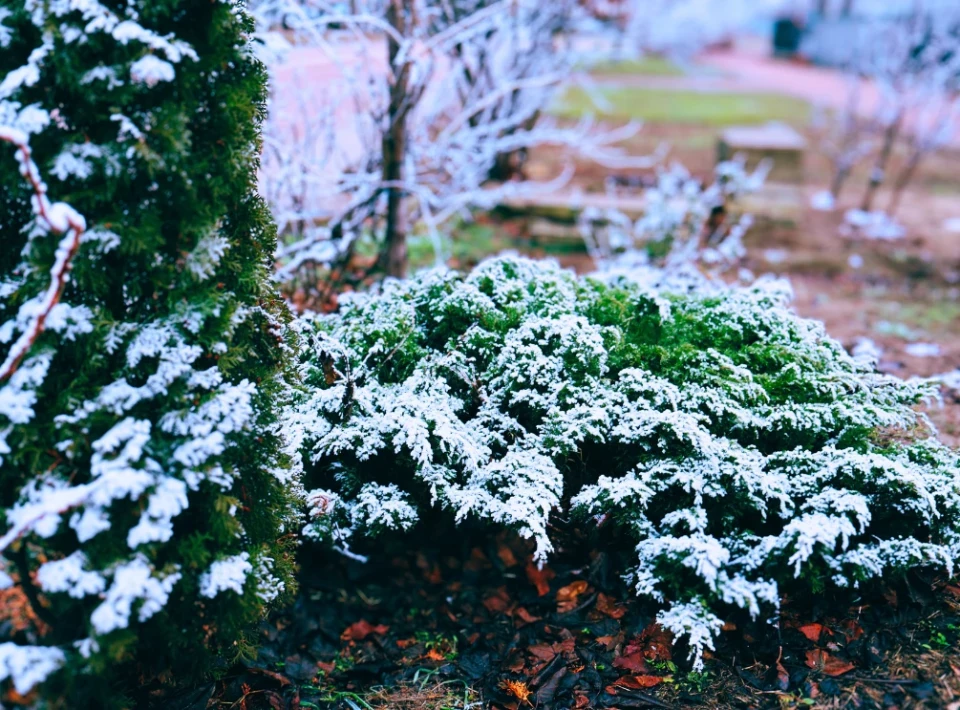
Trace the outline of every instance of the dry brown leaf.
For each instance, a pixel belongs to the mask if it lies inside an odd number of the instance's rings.
[[[539,660],[544,661],[550,661],[557,655],[557,651],[552,646],[545,644],[536,644],[527,648],[527,652],[529,653]]]
[[[492,613],[502,613],[507,611],[511,607],[512,602],[505,588],[501,587],[494,592],[486,596],[482,601],[483,606]]]
[[[618,657],[613,660],[613,666],[619,669],[628,671],[635,674],[642,674],[649,673],[651,670],[646,660],[641,652],[639,651]]]
[[[664,682],[664,677],[653,675],[635,675],[633,676],[626,676],[618,680],[615,685],[622,688],[637,690],[652,688]]]
[[[822,624],[816,623],[810,623],[798,627],[797,630],[805,636],[809,640],[814,643],[818,643],[825,634],[829,634],[829,632]]]
[[[626,613],[626,607],[615,602],[603,593],[597,595],[596,607],[597,611],[613,619],[621,619]]]
[[[556,596],[558,612],[563,613],[571,610],[576,607],[578,597],[584,593],[589,589],[589,584],[583,580],[577,580],[563,587],[558,590]]]
[[[518,700],[522,703],[531,704],[530,699],[532,693],[526,683],[522,681],[509,679],[501,681],[500,686],[507,693]]]
[[[497,554],[499,558],[506,568],[510,568],[515,566],[519,563],[510,547],[504,544],[500,544],[498,547]]]
[[[819,649],[815,649],[806,652],[806,665],[811,668],[820,670],[826,675],[833,677],[842,675],[854,669],[854,664],[837,658]]]
[[[555,573],[547,566],[539,567],[530,559],[527,563],[525,570],[527,578],[535,587],[539,596],[544,596],[548,594],[550,590],[550,586],[549,582],[555,577]]]
[[[527,624],[533,623],[540,620],[542,618],[533,615],[524,607],[517,607],[514,611],[514,616],[521,621]]]
[[[785,691],[789,689],[790,685],[790,676],[782,663],[778,660],[776,665],[777,687],[780,691]]]
[[[389,627],[384,625],[373,626],[367,620],[360,620],[347,628],[341,635],[342,640],[362,641],[372,634],[380,635],[384,635],[389,631]]]

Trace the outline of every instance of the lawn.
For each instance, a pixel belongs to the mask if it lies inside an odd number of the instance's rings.
[[[592,74],[599,76],[666,76],[670,77],[683,76],[687,73],[680,65],[662,56],[650,55],[638,59],[604,62],[593,66],[590,70]]]
[[[605,119],[638,120],[653,123],[698,124],[714,127],[782,121],[796,125],[804,125],[810,117],[810,105],[801,100],[769,93],[708,93],[685,90],[633,87],[601,88],[601,95],[608,105],[598,107],[584,90],[571,87],[551,111],[556,117],[576,119],[589,114]]]

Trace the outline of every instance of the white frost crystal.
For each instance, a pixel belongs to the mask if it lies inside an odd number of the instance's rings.
[[[960,470],[957,453],[922,435],[927,422],[913,406],[935,392],[932,383],[881,376],[866,358],[853,358],[816,323],[798,318],[786,308],[785,293],[764,283],[736,290],[709,285],[678,297],[615,275],[597,281],[578,278],[550,264],[510,257],[486,261],[467,277],[435,270],[403,283],[389,282],[379,295],[356,295],[342,301],[340,314],[310,317],[301,325],[306,346],[302,374],[308,390],[289,417],[304,452],[310,511],[306,534],[354,556],[366,535],[395,535],[414,526],[427,507],[443,508],[457,521],[470,517],[505,526],[532,540],[539,561],[551,552],[550,529],[557,518],[612,519],[636,545],[637,564],[628,574],[638,593],[663,602],[660,624],[689,639],[695,664],[700,665],[731,606],[756,616],[778,609],[782,589],[807,583],[805,572],[844,587],[923,563],[949,570],[960,553]],[[878,444],[871,434],[877,430],[910,432],[904,443]]]
[[[245,581],[253,569],[249,559],[249,554],[245,552],[240,554],[215,561],[207,572],[200,577],[200,595],[211,599],[224,590],[230,590],[242,595]]]

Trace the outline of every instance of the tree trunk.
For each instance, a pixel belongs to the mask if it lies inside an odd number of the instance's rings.
[[[903,193],[911,180],[922,159],[922,152],[919,150],[915,150],[907,163],[898,175],[896,180],[888,207],[888,215],[893,217],[900,205]]]
[[[838,201],[842,188],[850,174],[851,170],[850,166],[844,165],[836,166],[834,177],[831,186],[830,191],[835,201]]]
[[[398,185],[404,181],[404,165],[407,148],[407,123],[410,101],[408,94],[409,78],[409,63],[404,62],[402,66],[394,66],[401,47],[391,35],[388,39],[388,62],[395,79],[390,87],[390,99],[388,111],[388,125],[382,139],[382,180],[386,184],[387,204],[384,231],[384,241],[378,263],[386,275],[401,278],[407,275],[407,227],[404,206],[404,190]],[[387,20],[400,36],[407,36],[406,25],[409,18],[407,5],[411,0],[390,0],[387,10]]]
[[[871,211],[877,192],[885,180],[886,169],[899,133],[902,116],[897,116],[885,130],[883,146],[871,172],[867,188],[860,209],[866,212]]]

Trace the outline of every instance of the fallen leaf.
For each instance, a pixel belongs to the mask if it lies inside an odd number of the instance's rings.
[[[672,654],[673,636],[656,622],[646,627],[640,636],[639,643],[643,649],[643,653],[647,660],[654,661],[672,661]]]
[[[854,669],[855,664],[834,657],[819,649],[815,649],[806,652],[806,665],[811,668],[820,670],[827,676],[834,677],[842,675]]]
[[[818,643],[827,631],[823,625],[818,623],[811,623],[798,627],[798,630],[809,640],[814,643]]]
[[[565,666],[561,665],[554,674],[549,677],[537,691],[536,696],[536,703],[537,707],[555,707],[554,700],[560,683],[567,674],[568,670]]]
[[[856,640],[862,637],[865,631],[855,620],[849,619],[843,623],[844,634],[848,643]]]
[[[341,635],[341,639],[346,640],[361,641],[374,634],[379,635],[384,635],[389,631],[389,627],[384,625],[373,626],[367,620],[360,620],[347,628]]]
[[[635,674],[644,674],[649,672],[650,668],[644,656],[641,652],[635,652],[628,655],[619,656],[613,660],[613,666],[619,669],[629,671]]]
[[[782,664],[778,659],[776,666],[776,678],[777,688],[781,691],[787,691],[790,686],[790,675]]]
[[[583,580],[578,580],[559,589],[556,595],[558,613],[563,613],[571,610],[576,607],[578,597],[588,590],[589,584]]]
[[[542,618],[533,615],[524,607],[517,607],[514,612],[515,617],[527,624],[533,623],[540,620]]]
[[[608,651],[612,651],[622,639],[620,633],[616,636],[608,635],[598,637],[594,639],[595,643],[601,646]]]
[[[626,613],[626,607],[615,602],[603,593],[597,595],[596,607],[597,611],[613,619],[621,619]]]
[[[506,568],[510,568],[517,565],[518,561],[510,547],[504,544],[498,546],[497,555]]]
[[[557,655],[557,651],[552,646],[545,644],[536,644],[527,648],[527,652],[529,653],[539,660],[544,661],[550,661]]]
[[[574,710],[581,710],[586,707],[590,705],[590,698],[580,690],[574,692]]]
[[[550,586],[549,582],[555,577],[555,573],[547,566],[539,567],[530,559],[527,563],[525,570],[527,578],[535,587],[539,596],[544,596],[548,594],[550,590]]]
[[[651,675],[636,675],[634,676],[626,676],[618,680],[615,685],[622,688],[637,690],[652,688],[664,682],[664,678],[659,676]]]
[[[501,681],[500,688],[522,703],[530,704],[530,698],[532,693],[525,682],[517,680],[508,679]]]
[[[508,610],[512,603],[510,598],[505,588],[503,586],[494,592],[486,596],[482,601],[483,606],[492,613],[502,613]]]

